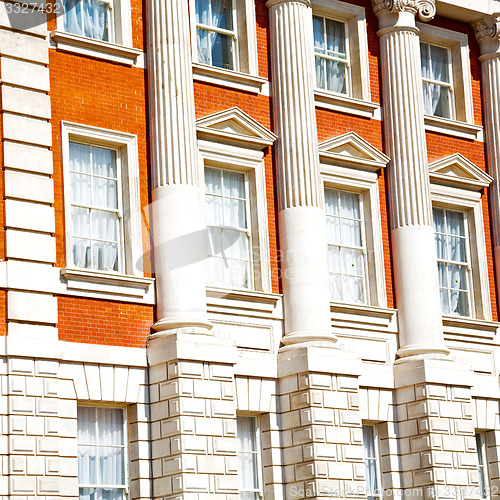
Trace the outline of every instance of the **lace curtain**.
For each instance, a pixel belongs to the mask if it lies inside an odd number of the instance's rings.
[[[206,196],[206,207],[209,242],[209,259],[208,266],[209,280],[212,284],[232,288],[247,288],[249,284],[249,265],[250,261],[249,250],[249,239],[247,231],[247,206],[245,180],[245,174],[212,168],[205,168]]]
[[[375,434],[373,426],[363,426],[363,438],[365,470],[366,492],[367,500],[376,500],[380,498],[380,487],[378,479],[377,460],[377,452],[375,444]]]
[[[362,227],[359,195],[352,193],[329,189],[325,189],[325,206],[327,217],[327,237],[329,257],[331,291],[333,299],[353,303],[364,302],[364,257],[362,249],[363,244],[362,237]]]
[[[105,41],[109,41],[109,18],[110,10],[107,3],[94,0],[63,0],[64,20],[64,31],[89,38]]]
[[[247,500],[258,500],[260,497],[256,491],[250,491],[259,489],[258,453],[257,448],[257,434],[256,421],[255,417],[237,417],[237,424],[238,452],[239,465],[240,499]]]
[[[422,42],[421,47],[421,62],[424,92],[424,103],[425,113],[430,115],[450,118],[450,98],[448,86],[430,82],[424,80],[430,80],[437,82],[450,83],[449,66],[449,56],[446,48],[428,44]]]
[[[117,212],[118,208],[118,187],[116,153],[111,150],[75,143],[70,143],[71,197],[72,205],[73,256],[76,267],[118,271],[118,252],[119,220]]]
[[[123,410],[112,408],[78,407],[77,419],[78,423],[78,480],[80,487],[80,500],[120,500],[124,499],[125,475],[125,456],[123,422]]]

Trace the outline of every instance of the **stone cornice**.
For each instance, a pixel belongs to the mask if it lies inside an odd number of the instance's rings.
[[[433,0],[372,0],[374,11],[376,15],[379,15],[386,11],[393,14],[404,12],[410,12],[417,16],[417,13],[422,21],[429,21],[434,17],[436,12],[435,1]]]
[[[496,13],[488,16],[486,16],[473,23],[473,27],[475,31],[475,36],[478,41],[489,37],[496,40],[500,40],[500,13]]]

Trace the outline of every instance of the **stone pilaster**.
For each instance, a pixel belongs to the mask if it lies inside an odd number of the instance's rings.
[[[280,352],[278,363],[285,492],[285,498],[362,498],[365,492],[362,433],[358,378],[361,370],[361,361],[349,358],[338,350],[313,347],[304,347]],[[332,364],[335,368],[335,374],[331,373]]]
[[[493,240],[497,283],[499,283],[500,275],[500,203],[499,199],[500,193],[500,13],[479,19],[474,25],[477,39],[479,43],[481,52],[482,89],[484,117],[485,137],[488,168],[493,180],[489,197],[491,208]]]
[[[402,486],[405,494],[412,498],[433,499],[479,498],[477,463],[474,434],[473,407],[471,399],[472,373],[467,368],[449,360],[427,359],[415,359],[396,365],[396,394],[395,399],[398,430]]]
[[[238,499],[238,471],[236,425],[236,408],[234,370],[237,355],[236,348],[228,340],[207,335],[179,333],[152,339],[149,347],[152,451],[155,499],[212,498]]]
[[[158,309],[155,330],[159,331],[182,327],[210,329],[206,311],[205,275],[206,243],[206,226],[204,218],[204,205],[199,187],[199,166],[196,134],[188,4],[185,0],[149,0],[147,4],[148,20],[148,52],[149,108],[151,136],[153,199],[152,205],[155,267]]]
[[[313,56],[311,48],[312,32],[312,13],[309,0],[269,0],[266,5],[269,9],[271,40],[270,44],[275,132],[278,137],[276,146],[279,234],[282,257],[281,264],[285,317],[285,336],[282,343],[286,346],[317,340],[336,341],[331,332],[329,300],[330,295],[328,277],[326,231],[323,188],[320,176],[313,85]]]
[[[388,171],[390,213],[396,298],[398,311],[400,347],[398,353],[400,357],[429,353],[447,353],[443,338],[435,244],[431,205],[423,114],[423,95],[420,64],[419,39],[415,21],[416,13],[423,20],[430,20],[436,11],[432,0],[373,0],[374,9],[379,21],[379,30],[385,137],[387,152],[391,159]]]

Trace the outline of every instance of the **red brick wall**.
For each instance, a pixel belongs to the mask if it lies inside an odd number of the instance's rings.
[[[59,321],[58,325],[59,333],[59,339],[64,341],[106,345],[134,347],[144,347],[153,321],[153,307],[151,306],[109,301],[62,296],[58,296]]]

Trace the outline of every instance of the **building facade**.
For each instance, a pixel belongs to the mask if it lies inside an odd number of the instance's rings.
[[[34,1],[28,4],[0,1],[1,165],[0,248],[0,498],[114,500],[355,498],[500,499],[500,358],[497,290],[500,283],[500,4],[495,0],[132,0]]]

